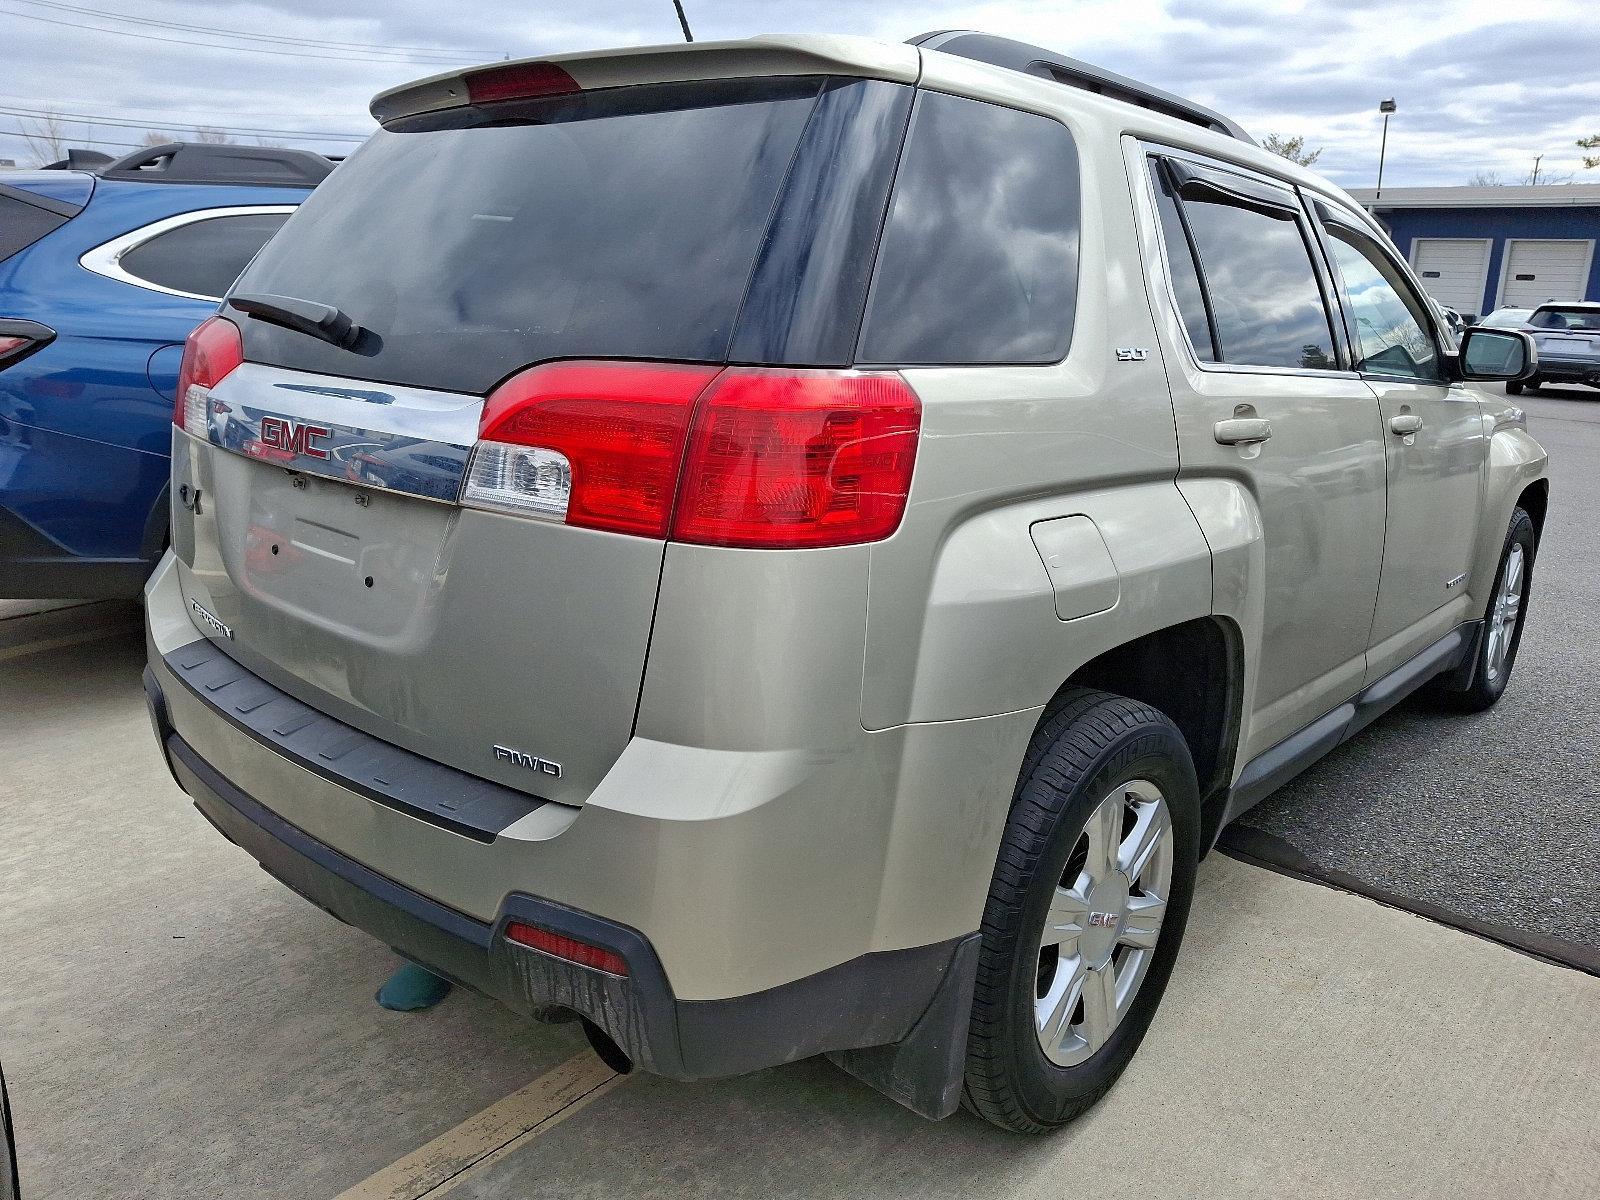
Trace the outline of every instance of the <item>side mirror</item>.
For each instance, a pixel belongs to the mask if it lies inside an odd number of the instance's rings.
[[[1538,363],[1537,349],[1532,336],[1520,331],[1474,327],[1466,330],[1461,337],[1458,354],[1459,374],[1463,380],[1482,382],[1514,381],[1527,378],[1535,373]]]

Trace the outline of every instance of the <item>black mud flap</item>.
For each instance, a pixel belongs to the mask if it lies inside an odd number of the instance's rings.
[[[827,1053],[833,1063],[896,1102],[929,1119],[938,1120],[950,1116],[959,1108],[963,1086],[968,1030],[972,1011],[981,935],[974,932],[957,946],[947,974],[929,1005],[904,1039],[887,1045]]]

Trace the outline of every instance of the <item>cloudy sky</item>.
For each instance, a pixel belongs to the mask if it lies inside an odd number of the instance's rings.
[[[1481,171],[1516,183],[1543,154],[1542,171],[1600,184],[1600,170],[1583,172],[1575,138],[1600,131],[1600,26],[1595,0],[1182,0],[861,0],[685,0],[697,40],[736,38],[767,32],[840,32],[899,40],[934,28],[973,28],[1034,41],[1205,102],[1238,119],[1254,133],[1302,134],[1324,153],[1317,167],[1347,186],[1371,186],[1376,171],[1381,99],[1393,96],[1400,108],[1390,127],[1386,185],[1462,184]],[[373,92],[409,79],[489,59],[678,40],[671,0],[447,0],[0,0],[0,157],[32,165],[38,156],[17,134],[47,108],[61,115],[72,143],[118,152],[150,130],[183,135],[197,125],[234,129],[236,138],[302,145],[332,153],[351,148],[371,126],[365,107]]]

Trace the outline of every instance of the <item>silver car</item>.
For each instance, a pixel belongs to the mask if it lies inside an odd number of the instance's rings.
[[[1541,384],[1584,385],[1600,389],[1600,302],[1552,303],[1540,306],[1529,315],[1523,328],[1530,332],[1537,346],[1539,361],[1538,372],[1524,380],[1507,382],[1507,392],[1520,395],[1524,388],[1535,391]]]
[[[187,345],[172,441],[172,549],[148,586],[148,697],[163,754],[204,817],[295,891],[424,965],[528,1013],[576,1012],[607,1060],[683,1080],[732,1075],[820,1053],[929,1118],[966,1107],[1011,1130],[1042,1131],[1072,1119],[1112,1085],[1151,1024],[1177,956],[1199,862],[1223,825],[1420,686],[1467,711],[1494,704],[1514,667],[1548,495],[1545,455],[1515,409],[1470,382],[1524,378],[1537,358],[1525,332],[1468,330],[1458,350],[1383,232],[1339,187],[1259,148],[1227,117],[1036,46],[949,31],[904,44],[802,36],[598,52],[450,73],[378,95],[379,130],[288,221]],[[234,421],[225,445],[208,417],[224,404]]]

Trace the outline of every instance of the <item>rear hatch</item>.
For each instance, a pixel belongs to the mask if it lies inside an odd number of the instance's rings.
[[[1583,360],[1592,363],[1600,372],[1600,305],[1546,305],[1532,313],[1528,323],[1541,356]]]
[[[222,313],[242,331],[243,362],[208,390],[190,389],[187,431],[174,433],[174,544],[187,597],[217,620],[196,625],[242,663],[307,704],[414,752],[555,801],[582,803],[632,735],[666,536],[632,511],[671,495],[677,474],[618,484],[604,512],[579,522],[539,509],[540,472],[557,469],[534,459],[473,460],[481,425],[532,381],[595,379],[692,395],[726,363],[848,365],[912,91],[905,84],[817,73],[510,95],[394,119],[323,183],[247,270]],[[354,323],[352,334],[310,334],[285,324],[284,298],[326,307],[303,310]],[[481,496],[520,480],[529,501],[521,507],[461,502],[469,469]],[[649,414],[620,435],[648,441]]]

